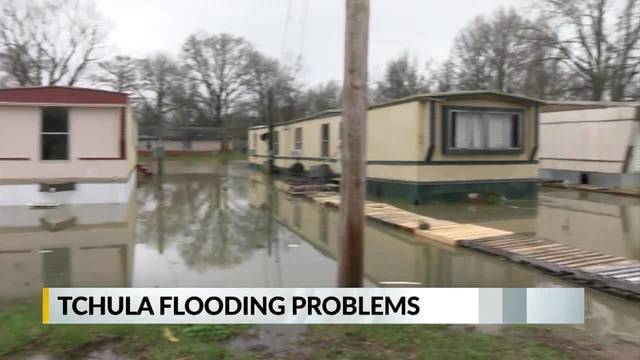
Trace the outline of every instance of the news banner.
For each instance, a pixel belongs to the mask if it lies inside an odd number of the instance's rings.
[[[254,324],[435,324],[575,324],[584,322],[584,289],[580,288],[42,288],[42,323],[47,324],[173,324],[181,323]]]

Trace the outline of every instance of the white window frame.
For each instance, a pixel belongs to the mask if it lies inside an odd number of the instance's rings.
[[[71,125],[70,118],[70,109],[67,107],[42,107],[40,114],[40,140],[39,159],[42,161],[69,161],[71,157],[70,150],[70,129]],[[44,135],[66,135],[66,158],[62,159],[44,159],[43,157]],[[44,111],[49,108],[49,109],[54,108],[62,109],[66,112],[67,132],[44,132]]]
[[[330,124],[328,123],[323,123],[325,124],[321,124],[320,131],[320,157],[326,158],[330,157]],[[324,132],[325,127],[326,129],[326,138],[324,138],[325,133]]]
[[[301,127],[298,127],[294,128],[294,147],[292,153],[295,156],[300,156],[302,152],[303,140],[303,128]]]
[[[280,148],[279,138],[280,136],[279,131],[274,131],[273,148],[273,155],[279,155],[279,146]]]

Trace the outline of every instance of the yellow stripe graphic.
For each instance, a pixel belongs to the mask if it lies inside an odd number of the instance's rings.
[[[48,324],[49,322],[49,288],[42,288],[42,323],[44,324]]]

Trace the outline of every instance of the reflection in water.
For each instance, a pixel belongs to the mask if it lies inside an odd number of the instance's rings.
[[[390,201],[396,205],[414,212],[438,218],[459,222],[468,222],[510,231],[535,234],[542,238],[586,249],[629,258],[640,259],[640,200],[635,198],[616,196],[601,193],[581,192],[573,190],[541,189],[537,201],[515,201],[500,205],[438,203],[416,206],[411,204]]]
[[[640,200],[636,199],[597,193],[581,192],[566,190],[551,190],[540,193],[539,202],[540,212],[537,221],[538,233],[541,237],[572,245],[613,255],[636,259],[640,259]]]
[[[335,277],[332,260],[320,254],[311,246],[300,241],[299,237],[273,218],[279,209],[277,196],[270,199],[265,191],[265,200],[259,207],[252,207],[249,201],[250,191],[247,168],[230,165],[225,172],[218,169],[216,175],[190,174],[165,176],[162,183],[151,183],[138,190],[138,201],[140,205],[137,228],[138,245],[134,267],[134,286],[305,286],[313,284],[320,286],[333,286]]]
[[[132,199],[129,203],[121,204],[75,205],[64,205],[55,209],[30,209],[26,207],[0,207],[0,300],[33,296],[39,295],[42,287],[121,287],[130,285],[133,254],[134,224],[136,213],[135,203]]]
[[[365,277],[374,284],[401,282],[406,283],[415,283],[428,287],[552,287],[577,285],[526,266],[513,263],[498,257],[463,248],[456,248],[434,243],[416,243],[414,238],[380,224],[369,222],[365,229]],[[277,221],[287,227],[321,252],[333,259],[337,257],[337,236],[338,212],[312,203],[288,197],[286,191],[276,191],[279,207]],[[586,288],[586,329],[599,334],[615,334],[640,344],[640,334],[636,333],[640,325],[640,303]],[[457,221],[474,222],[521,232],[536,232],[536,212],[539,217],[547,211],[542,205],[537,210],[533,202],[507,205],[514,209],[476,205],[470,211],[468,205],[448,205],[442,204],[425,209],[421,207],[412,209],[430,213],[429,215]],[[263,206],[269,187],[262,178],[262,174],[252,173],[251,203],[256,207]],[[288,186],[276,182],[275,186],[283,190]],[[463,216],[467,210],[471,214],[472,220]],[[553,228],[551,222],[547,230]],[[563,238],[555,238],[557,242]]]
[[[154,179],[139,188],[134,200],[130,204],[66,206],[52,210],[30,210],[23,208],[0,208],[0,299],[38,295],[42,286],[227,287],[312,287],[335,286],[338,212],[309,202],[289,197],[285,191],[286,185],[239,165],[216,167],[215,173],[166,174],[161,181]],[[639,233],[639,201],[621,198],[577,195],[570,191],[541,191],[539,204],[532,202],[509,203],[502,206],[437,204],[417,207],[407,204],[398,205],[436,217],[457,221],[478,223],[519,232],[531,232],[556,241],[637,258]],[[379,224],[369,223],[365,230],[365,285],[370,286],[400,282],[436,287],[532,287],[576,286],[537,270],[474,251],[431,243],[417,243],[412,237]],[[640,343],[640,304],[587,288],[587,330],[599,334],[615,334]]]

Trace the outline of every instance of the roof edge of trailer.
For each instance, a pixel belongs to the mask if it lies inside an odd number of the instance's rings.
[[[275,123],[274,126],[279,126],[291,124],[309,120],[311,120],[340,115],[342,113],[341,109],[329,109],[304,117],[286,121]],[[251,126],[247,129],[250,130],[259,129],[268,127],[268,125],[263,124]]]
[[[488,95],[512,99],[521,102],[540,105],[545,104],[545,101],[535,98],[518,95],[510,94],[489,90],[471,90],[469,91],[459,91],[432,93],[418,94],[381,103],[369,105],[368,110],[401,104],[416,101],[444,101],[448,98],[473,96],[482,95]],[[279,126],[292,124],[304,121],[317,119],[339,115],[342,113],[342,109],[330,109],[304,117],[277,123],[273,126]],[[248,130],[267,128],[268,125],[261,124],[249,127]]]
[[[625,107],[629,106],[632,107],[636,106],[640,106],[640,101],[605,101],[583,100],[546,100],[544,104],[551,105],[583,105],[587,106],[594,105],[598,105],[614,107]]]
[[[90,88],[67,86],[48,85],[44,86],[12,87],[0,88],[0,103],[15,104],[54,104],[108,105],[114,104],[124,105],[128,104],[128,93],[107,90]]]
[[[620,107],[630,107],[639,108],[638,112],[640,115],[640,102],[636,101],[598,101],[566,100],[559,100],[557,101],[547,101],[542,110],[543,113],[561,112],[568,111],[576,111],[602,109]]]

